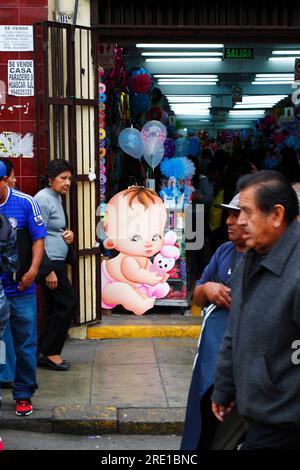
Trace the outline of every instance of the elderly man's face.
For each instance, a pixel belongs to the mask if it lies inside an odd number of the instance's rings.
[[[238,219],[238,225],[243,229],[244,233],[243,237],[248,248],[254,248],[257,252],[262,254],[267,253],[271,250],[272,247],[277,241],[281,231],[279,228],[283,222],[281,218],[273,211],[269,214],[264,213],[257,207],[255,198],[256,188],[254,187],[250,187],[240,192],[239,203],[240,211],[240,215]]]

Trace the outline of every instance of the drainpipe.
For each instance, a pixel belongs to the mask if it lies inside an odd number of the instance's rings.
[[[75,0],[74,5],[73,21],[73,25],[76,25],[77,17],[78,10],[78,6],[79,0]]]

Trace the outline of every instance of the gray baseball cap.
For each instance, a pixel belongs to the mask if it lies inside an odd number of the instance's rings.
[[[215,204],[215,207],[219,208],[223,208],[231,210],[240,210],[239,205],[239,194],[238,192],[228,204]]]

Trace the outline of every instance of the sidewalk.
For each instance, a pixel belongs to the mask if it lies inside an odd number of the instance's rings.
[[[182,337],[178,338],[137,338],[93,340],[69,339],[66,343],[62,356],[73,364],[68,372],[60,372],[38,368],[38,380],[39,388],[33,397],[34,413],[24,418],[16,416],[10,390],[2,390],[2,417],[0,424],[2,428],[13,429],[23,429],[42,432],[55,432],[96,435],[101,433],[146,434],[181,434],[184,420],[188,389],[190,384],[193,363],[197,348],[197,338]]]

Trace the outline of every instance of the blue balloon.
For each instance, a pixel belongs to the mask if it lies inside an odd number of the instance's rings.
[[[185,156],[189,154],[189,143],[187,139],[183,138],[178,138],[175,142],[175,155],[176,157],[180,157]]]
[[[193,136],[189,138],[189,149],[188,154],[195,156],[199,156],[200,152],[200,141],[198,137],[194,136]]]
[[[126,153],[135,158],[140,159],[143,153],[144,148],[140,133],[137,129],[133,128],[127,128],[123,129],[119,135],[119,144],[122,150]]]

